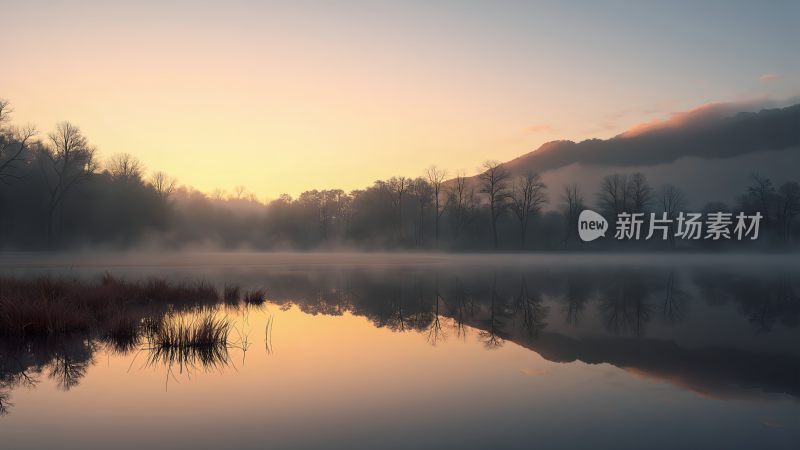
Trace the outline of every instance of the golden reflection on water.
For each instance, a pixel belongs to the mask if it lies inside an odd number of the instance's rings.
[[[259,423],[265,432],[283,434],[310,420],[320,421],[315,427],[353,426],[355,417],[386,420],[393,415],[409,417],[445,412],[462,403],[465,408],[489,388],[485,380],[492,380],[490,402],[501,401],[498,392],[506,389],[503,379],[517,379],[532,396],[539,382],[527,382],[521,370],[551,371],[556,365],[516,345],[507,345],[497,351],[487,352],[478,341],[477,331],[468,329],[465,337],[453,333],[432,346],[424,333],[400,333],[376,327],[365,318],[346,313],[339,316],[309,315],[292,306],[286,310],[269,303],[260,308],[218,308],[216,314],[233,320],[232,340],[246,339],[248,347],[230,347],[227,365],[185,367],[181,370],[147,362],[146,349],[124,354],[102,350],[97,352],[85,376],[67,392],[58,391],[55,381],[44,378],[36,389],[22,389],[14,391],[14,411],[0,423],[5,434],[24,440],[29,424],[47,428],[52,439],[62,438],[89,444],[94,439],[124,435],[138,442],[149,439],[134,432],[139,427],[162,437],[180,436],[183,431],[202,435],[214,429],[235,430],[239,425]],[[558,385],[570,383],[570,369],[559,370]],[[271,339],[271,353],[266,348],[268,335]],[[273,321],[271,336],[267,333],[269,321]]]

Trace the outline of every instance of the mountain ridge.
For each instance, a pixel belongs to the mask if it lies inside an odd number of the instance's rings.
[[[739,111],[730,115],[730,104],[714,104],[676,115],[665,121],[641,125],[608,139],[589,139],[578,142],[567,140],[548,141],[537,149],[501,164],[514,175],[521,175],[528,172],[542,173],[575,164],[609,166],[647,166],[671,163],[682,157],[719,158],[728,158],[756,152],[785,149],[800,146],[800,103],[779,108],[767,108],[754,112]]]

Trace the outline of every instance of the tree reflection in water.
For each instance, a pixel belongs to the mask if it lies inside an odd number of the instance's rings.
[[[183,296],[177,309],[166,303],[134,304],[135,310],[109,314],[102,328],[46,337],[22,336],[0,338],[0,414],[7,414],[13,406],[12,395],[16,388],[37,386],[43,374],[65,392],[78,385],[94,362],[94,355],[99,349],[114,354],[144,353],[140,367],[162,367],[168,379],[201,371],[222,371],[232,365],[230,348],[243,350],[242,363],[249,346],[247,334],[235,328],[238,339],[228,338],[233,328],[224,326],[224,338],[197,345],[164,345],[153,339],[169,320],[190,320],[202,316],[209,306],[222,315],[225,310],[247,322],[249,311],[265,307],[298,308],[305,313],[337,316],[346,313],[365,317],[375,325],[395,331],[421,333],[432,347],[452,336],[465,340],[472,331],[485,348],[494,351],[510,341],[539,353],[546,359],[559,362],[609,363],[690,385],[695,389],[728,393],[740,390],[785,393],[800,399],[800,379],[792,375],[800,372],[800,358],[776,354],[766,347],[763,353],[729,347],[716,349],[682,347],[669,340],[647,338],[654,323],[674,327],[685,323],[701,310],[710,336],[720,326],[738,326],[726,311],[734,310],[756,335],[770,333],[778,327],[795,332],[800,314],[799,275],[791,271],[745,274],[713,269],[701,270],[621,268],[595,269],[563,268],[491,270],[396,270],[391,272],[358,268],[332,273],[321,271],[266,273],[244,284],[266,290],[268,306],[252,305],[221,295],[215,307],[209,295],[197,302]],[[604,337],[582,338],[568,337],[565,330],[579,330],[598,321],[608,334]],[[270,315],[265,326],[265,353],[272,353],[272,330],[276,316]]]

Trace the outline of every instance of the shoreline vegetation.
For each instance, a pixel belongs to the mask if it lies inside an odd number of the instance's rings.
[[[778,183],[756,173],[741,182],[740,194],[733,204],[690,198],[677,184],[653,185],[643,173],[623,168],[604,177],[598,185],[582,185],[576,181],[557,189],[547,186],[538,172],[512,172],[512,164],[486,160],[474,176],[448,172],[434,166],[415,176],[395,176],[349,192],[341,189],[311,189],[294,198],[286,194],[266,202],[239,186],[231,194],[220,190],[207,194],[179,184],[176,179],[160,171],[147,171],[141,161],[131,154],[114,154],[103,162],[81,128],[68,122],[59,123],[52,132],[43,135],[33,126],[19,127],[11,125],[11,104],[0,98],[0,204],[2,208],[0,250],[41,250],[95,248],[124,249],[142,247],[181,249],[196,247],[305,250],[346,248],[392,250],[489,251],[636,250],[664,251],[675,248],[708,251],[753,249],[768,250],[795,248],[800,240],[800,184],[794,180]],[[593,209],[605,217],[613,230],[619,213],[664,213],[674,222],[680,212],[761,214],[760,238],[754,242],[698,241],[676,239],[673,223],[667,239],[620,242],[611,238],[587,243],[577,237],[578,216],[583,209]],[[693,210],[686,210],[689,203],[699,205]]]
[[[90,333],[125,340],[149,330],[158,335],[163,324],[170,331],[170,323],[163,321],[164,317],[184,312],[197,312],[219,303],[219,293],[215,287],[205,282],[173,282],[158,278],[151,278],[142,282],[132,282],[106,274],[96,281],[84,281],[73,279],[44,276],[27,279],[7,277],[0,278],[0,335],[21,337],[40,336],[49,336],[72,333]]]
[[[189,282],[171,282],[159,277],[133,282],[107,274],[90,281],[61,277],[40,276],[32,278],[0,277],[0,416],[6,415],[13,405],[9,391],[19,387],[36,387],[44,370],[61,390],[68,390],[77,385],[94,362],[94,355],[101,348],[116,354],[145,354],[142,367],[163,367],[166,372],[166,381],[177,379],[175,371],[190,376],[196,371],[220,370],[232,364],[230,349],[239,349],[246,352],[249,344],[230,318],[219,310],[222,300],[217,289],[205,281]],[[243,298],[234,299],[229,288],[224,306],[237,308],[245,303]],[[234,330],[239,336],[234,340]]]

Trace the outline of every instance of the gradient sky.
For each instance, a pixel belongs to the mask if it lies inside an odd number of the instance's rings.
[[[45,133],[64,119],[79,125],[104,158],[119,152],[133,153],[151,170],[163,170],[204,191],[243,185],[263,198],[315,188],[359,188],[392,175],[416,176],[431,164],[472,174],[484,159],[508,160],[551,140],[614,136],[631,126],[710,102],[762,98],[782,99],[800,94],[800,2],[659,2],[367,2],[132,2],[126,5],[109,5],[104,2],[53,2],[1,0],[4,50],[0,75],[0,96],[12,101],[16,123],[33,122]]]

